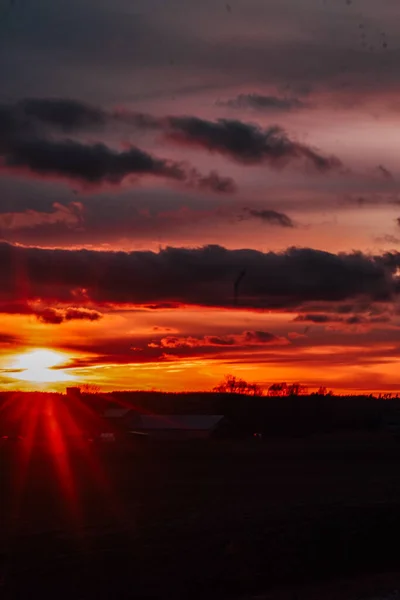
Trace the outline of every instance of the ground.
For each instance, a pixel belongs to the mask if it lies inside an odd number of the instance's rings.
[[[28,598],[34,593],[41,598],[207,598],[346,599],[367,598],[388,593],[400,586],[400,447],[387,435],[378,433],[339,435],[305,439],[244,442],[213,441],[179,445],[144,446],[121,452],[113,448],[79,447],[73,451],[50,454],[43,447],[30,454],[17,445],[0,449],[1,485],[1,590],[3,598]]]

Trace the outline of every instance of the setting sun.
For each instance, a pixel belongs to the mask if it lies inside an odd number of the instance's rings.
[[[46,349],[36,349],[17,355],[13,361],[11,369],[15,371],[17,378],[21,380],[42,383],[48,383],[74,380],[73,376],[66,373],[61,369],[53,369],[66,361],[66,355],[60,352]]]

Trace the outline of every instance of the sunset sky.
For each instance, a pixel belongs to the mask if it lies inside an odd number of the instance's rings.
[[[94,383],[104,389],[209,390],[229,372],[266,386],[275,381],[299,381],[312,388],[324,385],[337,391],[399,391],[400,331],[400,165],[400,40],[397,34],[400,12],[399,0],[112,0],[40,0],[36,2],[0,0],[0,385],[2,389],[62,389],[68,384]]]

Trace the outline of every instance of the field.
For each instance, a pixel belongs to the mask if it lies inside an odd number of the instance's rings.
[[[2,598],[51,598],[275,598],[279,599],[366,598],[392,591],[400,584],[400,447],[383,433],[339,435],[269,442],[235,442],[221,441],[138,447],[123,452],[113,448],[82,447],[50,453],[43,447],[29,452],[17,445],[0,449],[1,486],[0,591]]]

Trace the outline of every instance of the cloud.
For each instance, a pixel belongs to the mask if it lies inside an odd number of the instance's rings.
[[[209,189],[216,192],[230,193],[236,190],[235,182],[230,178],[221,178],[217,173],[212,172],[207,176],[203,176],[185,163],[181,163],[157,158],[146,152],[134,147],[122,152],[116,151],[100,143],[87,145],[71,140],[54,141],[43,139],[26,139],[14,142],[6,147],[0,145],[0,153],[3,157],[3,164],[10,169],[24,169],[43,177],[57,177],[79,181],[85,184],[119,184],[128,176],[141,176],[146,175],[165,178],[184,183],[191,187],[202,189]]]
[[[99,311],[82,307],[67,307],[57,308],[44,305],[36,301],[29,302],[21,301],[7,302],[0,303],[0,314],[27,315],[33,315],[41,322],[47,324],[60,324],[66,322],[78,320],[95,321],[100,320],[103,316]]]
[[[93,339],[78,339],[70,343],[62,341],[59,347],[66,350],[89,354],[89,356],[73,359],[67,364],[67,368],[83,368],[101,364],[127,364],[161,362],[170,363],[181,358],[190,358],[194,359],[206,356],[211,360],[240,354],[241,350],[246,353],[250,351],[257,352],[267,352],[278,346],[290,348],[290,341],[286,338],[263,331],[245,331],[239,334],[195,336],[191,335],[158,335],[157,338],[140,336],[132,338],[128,335],[124,337]],[[65,368],[65,364],[59,366],[56,368]]]
[[[71,202],[66,205],[56,202],[52,205],[52,210],[48,212],[44,211],[28,210],[21,212],[8,212],[0,213],[0,228],[3,232],[13,230],[20,230],[32,229],[41,226],[48,226],[62,224],[71,229],[81,229],[83,222],[83,216],[84,208],[81,202]]]
[[[259,308],[297,307],[305,302],[320,301],[336,302],[358,298],[366,302],[378,301],[390,302],[396,298],[400,289],[398,270],[400,266],[400,254],[396,252],[375,256],[367,255],[360,252],[335,254],[308,248],[290,248],[283,252],[261,252],[253,250],[229,250],[220,246],[208,246],[197,248],[181,248],[167,247],[157,252],[147,251],[115,252],[109,251],[46,249],[16,246],[2,243],[0,247],[0,301],[29,302],[40,298],[45,304],[57,303],[86,305],[89,300],[99,306],[103,304],[163,306],[195,305],[230,307],[234,306],[234,284],[240,272],[245,271],[238,290],[238,306]]]
[[[267,164],[275,168],[281,168],[291,162],[301,160],[311,165],[319,172],[326,172],[342,167],[340,160],[333,156],[325,156],[315,149],[291,139],[283,128],[276,125],[263,129],[257,125],[236,120],[220,119],[216,121],[210,121],[193,116],[176,116],[156,117],[143,113],[137,113],[122,109],[108,112],[76,101],[68,100],[28,99],[15,106],[3,107],[3,129],[13,127],[18,131],[36,131],[35,121],[67,131],[98,127],[119,121],[136,128],[162,131],[166,140],[182,145],[190,145],[223,155],[242,164]],[[166,165],[166,161],[152,159],[147,155],[147,163],[144,159],[144,153],[134,148],[118,157],[109,149],[99,144],[93,147],[87,147],[87,153],[97,151],[100,156],[85,159],[92,167],[92,177],[99,178],[98,169],[102,172],[101,176],[120,179],[128,174],[145,171],[179,178],[177,172],[178,166]],[[73,155],[83,150],[76,147],[65,155],[66,160]],[[56,154],[67,151],[65,147],[55,150]],[[2,122],[0,112],[0,132]],[[75,163],[73,171],[78,169]]]
[[[21,339],[19,337],[9,333],[4,332],[0,332],[0,346],[2,346],[15,345],[21,342]]]
[[[0,104],[0,131],[4,134],[12,135],[35,134],[39,136],[50,133],[59,132],[70,135],[89,130],[101,130],[121,124],[139,129],[160,129],[162,119],[143,113],[130,111],[123,108],[119,108],[108,110],[74,99],[62,98],[25,98],[13,104]]]
[[[368,314],[353,314],[347,317],[343,317],[333,313],[329,314],[316,313],[314,314],[302,314],[297,316],[294,320],[296,322],[303,322],[317,324],[326,324],[328,325],[333,324],[339,328],[354,327],[358,328],[361,327],[364,331],[374,325],[380,325],[388,323],[392,320],[390,314],[379,314],[375,315],[371,313]]]
[[[304,108],[307,106],[303,101],[293,97],[287,97],[267,96],[255,93],[250,94],[240,94],[234,98],[226,101],[218,101],[216,105],[237,109],[251,109],[259,111],[289,111]]]
[[[333,156],[324,156],[314,149],[306,145],[291,139],[282,127],[274,125],[265,130],[254,124],[234,120],[220,119],[216,121],[211,121],[189,116],[187,117],[168,117],[168,128],[165,133],[166,138],[178,144],[203,148],[210,152],[224,155],[237,162],[250,165],[265,164],[275,168],[281,168],[294,161],[302,160],[311,165],[319,172],[326,172],[338,169],[342,166],[341,160]]]
[[[294,320],[294,321],[301,322],[309,322],[317,324],[323,324],[327,323],[332,322],[333,318],[336,322],[338,319],[338,317],[332,317],[331,315],[321,314],[305,314],[303,315],[298,315]]]
[[[52,140],[29,138],[31,139],[16,140],[9,144],[0,144],[0,149],[5,166],[15,169],[21,167],[43,176],[53,176],[76,179],[89,184],[110,183],[119,183],[129,175],[150,175],[184,181],[187,176],[182,164],[156,158],[145,152],[133,147],[126,151],[118,152],[100,143],[88,145],[72,140],[56,141]]]
[[[73,139],[57,139],[49,136],[44,124],[50,127],[50,131],[56,127],[68,132],[105,124],[113,116],[94,108],[75,101],[63,100],[43,100],[26,100],[16,105],[0,107],[0,148],[1,168],[6,170],[27,172],[43,178],[59,178],[81,182],[86,185],[119,184],[128,177],[135,178],[143,176],[159,177],[183,183],[187,186],[202,190],[206,189],[219,193],[233,193],[236,189],[235,182],[230,178],[220,176],[214,170],[205,176],[187,163],[159,158],[134,146],[122,151],[116,150],[102,143],[89,144]]]
[[[243,208],[245,215],[240,215],[240,220],[252,218],[260,220],[265,223],[282,227],[287,228],[291,228],[295,227],[295,226],[291,218],[285,214],[269,209],[260,209]]]
[[[104,316],[96,310],[92,310],[76,307],[69,307],[65,309],[57,309],[48,307],[42,310],[38,310],[34,313],[38,320],[47,324],[60,324],[64,322],[78,320],[95,321],[99,320]]]
[[[57,131],[67,134],[74,134],[89,130],[100,130],[120,124],[132,126],[139,129],[160,129],[161,119],[144,113],[127,110],[122,107],[108,110],[75,99],[65,98],[25,98],[13,104],[4,104],[0,106],[0,124],[3,130],[6,126],[4,121],[8,122],[8,130],[23,132],[52,132]]]
[[[269,332],[261,331],[245,331],[242,337],[247,344],[252,345],[256,345],[260,344],[262,345],[267,344],[286,345],[288,342],[286,338],[280,337],[273,334]]]
[[[15,105],[14,111],[32,120],[58,128],[67,133],[84,129],[97,128],[105,126],[109,117],[106,112],[99,108],[72,99],[54,98],[28,98],[21,101]]]
[[[169,349],[184,348],[215,347],[233,347],[273,345],[287,345],[289,342],[286,338],[277,336],[269,332],[259,331],[246,331],[241,334],[235,334],[224,336],[205,336],[200,338],[191,336],[187,337],[175,336],[169,336],[161,338],[158,342],[152,342],[147,345],[151,348],[165,348]]]

